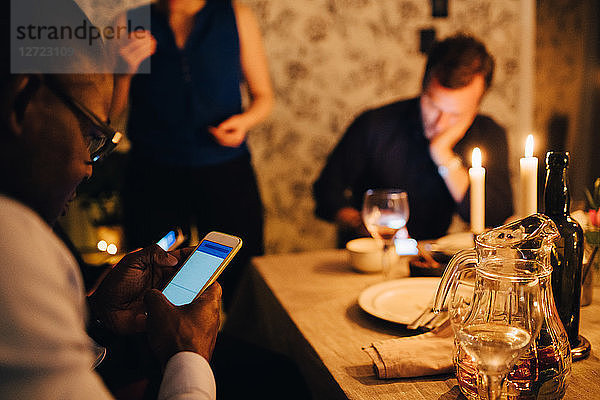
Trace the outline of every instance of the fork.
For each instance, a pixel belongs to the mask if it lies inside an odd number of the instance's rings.
[[[410,330],[414,330],[424,326],[426,324],[430,323],[437,315],[432,311],[433,303],[429,303],[425,308],[419,316],[405,327]]]
[[[426,329],[431,331],[435,331],[441,328],[446,325],[447,322],[449,322],[449,315],[447,311],[444,311],[437,314],[435,314],[434,318],[429,321],[428,323],[423,326]]]
[[[423,311],[416,319],[406,326],[409,330],[425,329],[429,331],[434,330],[444,324],[448,319],[448,313],[445,311],[437,314],[432,311],[432,305],[428,305]]]

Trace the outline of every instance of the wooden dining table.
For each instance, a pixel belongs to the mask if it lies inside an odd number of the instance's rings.
[[[363,290],[382,281],[381,274],[365,274],[354,271],[349,262],[349,256],[346,250],[331,249],[318,251],[263,256],[255,258],[241,283],[235,302],[226,317],[224,329],[229,333],[284,354],[291,358],[298,364],[315,399],[435,399],[439,400],[464,399],[453,374],[386,380],[377,379],[371,360],[362,348],[376,341],[412,335],[404,326],[377,318],[362,310],[356,299]],[[581,309],[580,333],[592,343],[592,353],[587,359],[573,363],[571,376],[565,399],[587,400],[600,399],[600,361],[596,354],[600,347],[600,290],[596,288],[592,304]]]

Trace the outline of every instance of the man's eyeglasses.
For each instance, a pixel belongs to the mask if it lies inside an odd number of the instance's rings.
[[[122,133],[116,130],[109,125],[110,121],[104,122],[100,117],[78,101],[67,94],[49,79],[43,80],[48,88],[70,108],[75,112],[85,117],[91,124],[89,131],[83,133],[84,138],[90,157],[90,164],[97,164],[112,152],[123,137]]]

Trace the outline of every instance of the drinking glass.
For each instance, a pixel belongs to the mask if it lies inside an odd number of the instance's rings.
[[[500,398],[505,377],[524,353],[528,351],[533,340],[537,337],[544,318],[542,306],[543,301],[540,286],[539,269],[534,261],[526,260],[512,260],[490,259],[478,270],[475,279],[475,290],[472,300],[466,301],[458,296],[454,296],[450,310],[452,325],[458,344],[476,365],[480,383],[480,397],[484,397],[483,392],[487,392],[487,400],[496,400]]]
[[[384,277],[389,276],[391,265],[391,258],[390,249],[394,248],[394,237],[398,231],[405,226],[409,216],[409,210],[408,197],[406,192],[398,189],[370,189],[365,192],[362,211],[362,219],[367,229],[372,236],[383,243],[382,267]]]

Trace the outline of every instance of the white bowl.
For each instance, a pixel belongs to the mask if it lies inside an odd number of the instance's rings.
[[[349,241],[345,246],[349,253],[350,263],[357,271],[369,273],[380,272],[382,271],[382,245],[372,238],[360,238]]]

